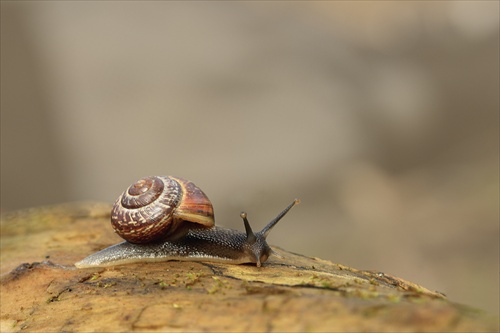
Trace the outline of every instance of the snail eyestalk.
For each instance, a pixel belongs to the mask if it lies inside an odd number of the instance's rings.
[[[276,217],[265,226],[260,232],[263,236],[265,238],[267,237],[271,230],[288,212],[292,207],[300,203],[300,199],[297,198],[288,206]]]
[[[250,245],[251,244],[255,243],[256,239],[256,237],[254,233],[251,228],[247,218],[247,213],[245,212],[241,212],[240,215],[244,222],[247,237],[247,241]]]

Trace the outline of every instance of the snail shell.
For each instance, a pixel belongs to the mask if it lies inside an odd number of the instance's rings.
[[[215,226],[213,206],[205,193],[192,182],[179,178],[168,176],[153,176],[140,179],[130,186],[116,201],[111,214],[112,227],[119,236],[131,243],[142,244],[163,240],[175,240],[185,235],[189,229],[200,228],[209,228]]]

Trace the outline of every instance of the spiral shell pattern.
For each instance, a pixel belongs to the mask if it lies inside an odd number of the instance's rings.
[[[116,233],[126,240],[132,243],[148,243],[171,238],[176,238],[175,233],[186,229],[184,221],[199,223],[208,227],[213,226],[213,209],[206,195],[192,183],[179,178],[168,176],[156,176],[142,178],[130,186],[117,200],[111,212],[111,223]],[[200,210],[200,204],[195,204],[194,210],[190,208],[193,204],[188,203],[201,200],[189,198],[191,193],[197,193],[203,203]],[[186,188],[191,189],[186,192]]]

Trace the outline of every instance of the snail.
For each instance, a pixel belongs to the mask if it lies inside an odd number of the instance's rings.
[[[247,233],[215,226],[213,206],[203,191],[191,182],[178,177],[166,176],[154,176],[140,179],[129,187],[116,201],[111,212],[111,224],[116,233],[126,241],[111,246],[91,255],[76,263],[76,267],[81,268],[111,266],[148,261],[167,261],[171,260],[188,261],[210,261],[234,264],[254,263],[259,268],[273,252],[265,240],[271,230],[284,215],[295,205],[300,202],[297,198],[259,232],[253,233],[245,212],[240,213]]]

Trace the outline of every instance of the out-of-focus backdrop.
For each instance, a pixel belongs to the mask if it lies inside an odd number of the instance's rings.
[[[389,2],[136,2],[1,2],[1,210],[5,212],[26,207],[80,200],[113,201],[130,183],[145,175],[177,175],[194,181],[208,194],[214,205],[218,224],[242,230],[239,211],[246,210],[255,229],[262,226],[297,196],[303,200],[273,231],[269,242],[294,252],[316,256],[361,269],[373,269],[400,276],[447,294],[451,299],[498,313],[499,307],[499,3],[495,1]]]

